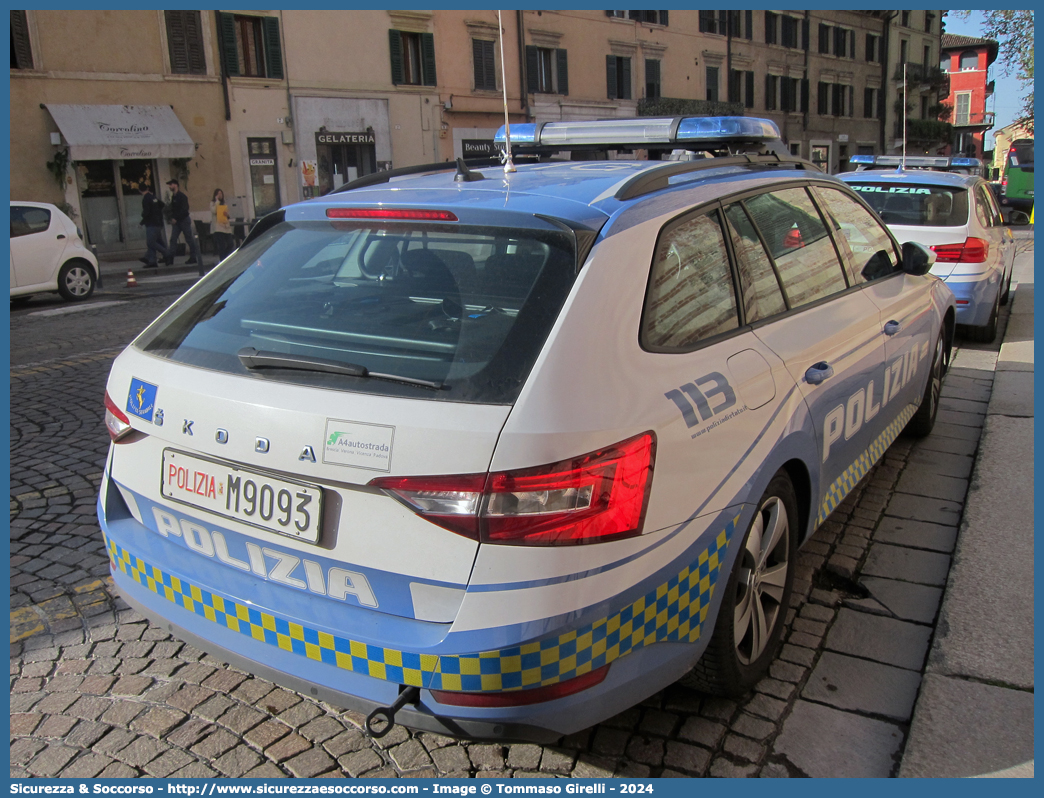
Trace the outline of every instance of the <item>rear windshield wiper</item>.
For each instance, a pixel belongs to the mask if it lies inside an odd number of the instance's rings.
[[[252,347],[245,347],[236,354],[245,367],[252,370],[263,369],[286,369],[336,374],[362,378],[369,378],[387,380],[439,390],[445,387],[443,383],[436,382],[389,374],[371,372],[365,366],[327,359],[294,355],[258,350]]]

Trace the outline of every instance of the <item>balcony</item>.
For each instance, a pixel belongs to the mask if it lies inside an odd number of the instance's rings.
[[[990,81],[985,88],[985,96],[988,97],[993,95],[995,91],[995,81]]]
[[[661,97],[640,99],[637,104],[637,115],[645,117],[706,116],[741,116],[745,114],[744,103]]]
[[[949,93],[950,76],[937,65],[928,65],[907,62],[906,67],[906,79],[909,86],[919,86],[922,91],[929,90],[935,90],[945,94]],[[904,64],[898,64],[892,80],[901,83],[904,78]]]
[[[953,127],[948,123],[935,120],[912,119],[907,121],[907,138],[910,145],[928,148],[935,146],[943,146],[949,143],[953,137]],[[895,137],[898,139],[902,137],[903,131],[901,120],[897,120],[895,127]]]
[[[973,113],[955,113],[953,124],[954,128],[992,128],[994,124],[994,112],[987,112],[986,111]]]

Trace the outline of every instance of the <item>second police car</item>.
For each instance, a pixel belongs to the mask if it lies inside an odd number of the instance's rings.
[[[240,250],[186,293],[115,360],[105,399],[112,444],[98,507],[116,585],[129,603],[173,633],[231,663],[332,703],[370,713],[370,731],[381,734],[390,719],[415,728],[482,738],[552,740],[610,717],[686,675],[712,692],[742,694],[766,672],[783,629],[798,549],[905,428],[923,436],[932,428],[956,319],[952,293],[928,272],[933,257],[920,244],[899,245],[850,188],[786,153],[773,123],[752,118],[682,118],[515,126],[516,139],[534,152],[583,146],[683,151],[672,160],[544,161],[504,169],[433,166],[413,175],[372,175],[340,192],[288,207],[258,224]]]
[[[868,156],[856,155],[850,160],[860,165],[860,171],[845,173],[839,177],[858,192],[878,213],[900,243],[913,240],[930,247],[937,256],[931,273],[943,279],[955,294],[958,324],[964,325],[964,336],[972,340],[988,342],[995,338],[1001,306],[1009,300],[1016,248],[1012,232],[1002,219],[999,206],[986,181],[979,176],[978,159],[933,157]],[[1027,224],[1029,218],[1021,212],[1011,212],[1011,224]],[[900,168],[887,170],[883,167],[896,165]]]

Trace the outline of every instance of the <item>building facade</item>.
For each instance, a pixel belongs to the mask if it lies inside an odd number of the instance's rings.
[[[831,172],[844,170],[851,154],[898,152],[907,132],[921,124],[920,139],[906,142],[911,151],[925,151],[947,87],[939,62],[942,11],[618,11],[290,10],[276,11],[12,11],[11,130],[12,198],[57,201],[85,221],[89,239],[104,251],[139,246],[134,187],[147,175],[159,186],[172,174],[182,177],[198,219],[208,221],[210,195],[220,186],[245,224],[282,205],[332,190],[361,175],[391,168],[493,154],[492,137],[506,119],[514,123],[638,116],[737,114],[767,117],[775,120],[791,150]],[[125,136],[106,150],[89,151],[66,106],[82,106]],[[122,106],[155,119],[148,137],[132,141],[139,119],[104,120]],[[903,63],[914,77],[902,83]]]
[[[990,68],[998,55],[998,42],[993,40],[950,34],[943,34],[941,68],[950,75],[950,93],[946,100],[954,133],[951,152],[955,155],[982,158],[985,151],[985,135],[994,125],[994,113],[986,110],[987,101],[994,93],[994,81],[990,79]]]

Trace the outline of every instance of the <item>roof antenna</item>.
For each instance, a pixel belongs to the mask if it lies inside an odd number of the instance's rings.
[[[470,170],[466,164],[463,158],[458,157],[456,160],[457,171],[454,177],[454,182],[471,182],[484,179],[484,176],[479,172]]]
[[[902,156],[898,171],[905,171],[906,162],[907,140],[907,64],[904,60],[903,67],[903,143]]]
[[[504,30],[502,25],[501,12],[502,11],[498,10],[499,43],[500,47],[503,98],[505,121],[505,150],[502,156],[503,162],[503,169],[505,173],[514,173],[516,170],[512,161],[511,149],[510,126],[508,114],[505,66],[503,46],[503,36]]]

